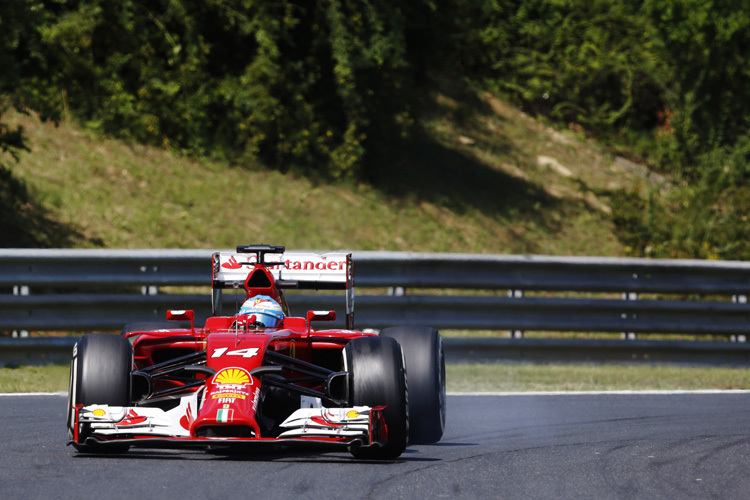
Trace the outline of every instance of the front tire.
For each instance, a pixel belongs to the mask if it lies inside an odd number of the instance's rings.
[[[435,328],[422,326],[396,327],[383,329],[380,333],[380,337],[387,337],[396,339],[403,349],[410,391],[410,429],[409,440],[411,444],[429,444],[437,442],[441,439],[445,428],[446,410],[445,361],[441,336]]]
[[[133,365],[133,354],[131,345],[124,337],[108,334],[87,334],[74,346],[70,374],[68,405],[68,433],[71,440],[75,438],[75,405],[104,404],[115,406],[130,406],[131,372]],[[128,445],[112,446],[114,445],[103,446],[87,445],[73,442],[74,447],[81,452],[127,452]]]
[[[350,451],[356,458],[375,459],[392,459],[401,455],[407,446],[409,433],[409,410],[406,371],[404,366],[402,350],[394,339],[377,337],[354,338],[345,348],[344,353],[349,373],[349,400],[352,406],[378,406],[385,405],[384,416],[387,429],[387,441],[384,446],[354,447]]]

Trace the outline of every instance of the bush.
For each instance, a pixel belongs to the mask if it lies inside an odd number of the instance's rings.
[[[290,1],[249,3],[242,0],[86,0],[50,1],[27,3],[29,18],[15,52],[16,60],[36,62],[22,65],[17,88],[25,104],[57,119],[65,113],[104,132],[131,140],[223,156],[247,163],[259,159],[281,170],[294,168],[326,177],[356,177],[365,151],[364,143],[385,117],[406,111],[410,102],[401,89],[411,88],[405,55],[405,19],[400,2],[331,1],[327,2]]]
[[[667,89],[667,103],[672,112],[671,125],[665,129],[659,138],[658,164],[693,181],[700,176],[700,157],[714,149],[733,145],[746,134],[750,125],[750,46],[747,42],[747,34],[750,29],[750,13],[741,1],[707,2],[700,0],[644,0],[642,10],[658,35],[657,39],[662,46],[660,58],[669,66],[669,85]]]
[[[699,160],[697,169],[702,175],[695,183],[686,183],[666,189],[663,193],[652,193],[647,202],[637,194],[620,192],[613,197],[613,219],[618,237],[632,255],[671,258],[695,258],[745,260],[750,259],[750,157],[750,138],[742,137],[734,147],[720,148],[704,155]]]
[[[572,127],[582,127],[601,138],[624,135],[627,130],[652,130],[658,125],[658,114],[664,107],[668,65],[661,57],[653,28],[636,3],[599,0],[588,2],[538,0],[526,1],[506,0],[482,3],[487,22],[479,25],[467,51],[485,55],[473,56],[467,54],[468,68],[475,77],[510,97],[530,113],[543,115]]]

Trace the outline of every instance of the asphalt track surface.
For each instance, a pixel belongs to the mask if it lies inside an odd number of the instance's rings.
[[[344,498],[348,500],[364,498],[522,498],[671,499],[694,498],[750,498],[750,393],[687,394],[464,395],[448,397],[448,418],[445,438],[437,445],[409,447],[399,460],[383,462],[359,462],[346,453],[287,452],[224,458],[196,451],[132,450],[125,455],[95,456],[78,454],[66,445],[64,395],[0,396],[0,499],[72,498],[77,499],[186,499]]]

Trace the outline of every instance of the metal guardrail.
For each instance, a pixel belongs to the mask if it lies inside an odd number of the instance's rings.
[[[390,252],[354,252],[355,287],[387,287],[400,291],[391,295],[357,295],[355,317],[359,327],[381,328],[390,325],[430,324],[441,329],[667,333],[746,335],[750,329],[750,307],[745,300],[750,291],[750,262],[581,257],[445,254]],[[193,308],[201,320],[210,314],[210,250],[64,250],[0,249],[0,289],[5,286],[8,294],[0,294],[0,330],[77,330],[116,329],[129,322],[162,320],[168,308]],[[109,290],[129,286],[154,291],[161,286],[206,286],[206,295],[115,293],[86,293],[94,287]],[[307,309],[340,309],[338,297],[291,294],[289,300],[292,309],[302,316]],[[621,300],[599,295],[604,292],[631,298],[636,294],[649,294],[648,300]],[[458,290],[450,295],[427,295],[424,289],[436,290]],[[29,295],[11,295],[11,287],[29,287]],[[588,297],[564,297],[558,292],[586,292]],[[465,290],[489,291],[490,296],[472,295]],[[522,296],[529,292],[545,292],[551,296]],[[232,310],[232,296],[225,297],[226,310]],[[511,296],[497,296],[497,290],[512,291]]]
[[[83,288],[95,286],[211,286],[211,250],[121,250],[49,249],[0,249],[0,287],[24,286],[35,287],[60,287]]]
[[[377,286],[423,288],[481,289],[492,290],[508,289],[517,290],[598,292],[702,294],[750,295],[750,262],[593,257],[567,257],[524,255],[484,255],[384,252],[355,252],[355,285],[360,286]]]
[[[489,255],[362,251],[353,253],[356,268],[355,285],[359,287],[386,287],[562,291],[750,295],[750,262],[592,257],[566,257],[523,255]],[[68,286],[72,287],[141,285],[160,286],[210,286],[210,256],[213,250],[106,250],[0,249],[0,287],[19,286]]]

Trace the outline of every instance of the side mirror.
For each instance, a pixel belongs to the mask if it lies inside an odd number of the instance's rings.
[[[335,321],[336,317],[336,311],[307,311],[307,319],[308,323],[315,321]]]
[[[194,310],[168,310],[166,315],[167,321],[184,321],[189,320],[191,329],[194,333],[194,317],[195,315]]]

